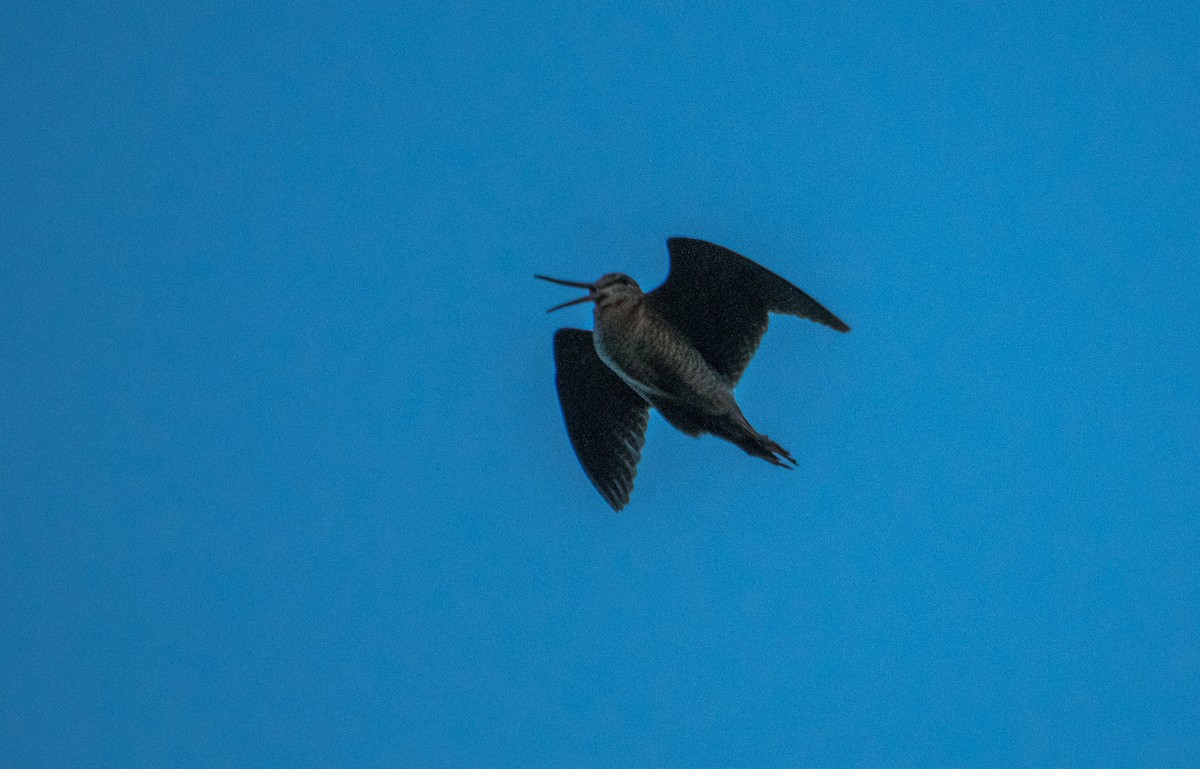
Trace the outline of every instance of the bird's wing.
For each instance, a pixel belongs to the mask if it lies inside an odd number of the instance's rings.
[[[593,345],[591,331],[563,327],[554,335],[554,350],[557,372],[556,383],[567,432],[580,463],[593,484],[608,503],[618,511],[628,503],[647,426],[649,405],[615,374],[598,356]]]
[[[670,269],[666,281],[647,295],[652,307],[684,334],[714,370],[726,377],[731,386],[737,383],[754,354],[767,329],[769,312],[788,314],[812,320],[843,332],[850,328],[818,302],[783,278],[729,249],[701,240],[677,237],[668,239]]]

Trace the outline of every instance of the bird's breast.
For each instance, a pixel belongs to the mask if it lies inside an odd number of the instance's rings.
[[[725,413],[733,402],[732,392],[727,382],[709,366],[697,350],[673,327],[641,306],[626,312],[597,312],[593,337],[598,356],[633,389],[649,401],[665,399],[683,403],[708,413]]]

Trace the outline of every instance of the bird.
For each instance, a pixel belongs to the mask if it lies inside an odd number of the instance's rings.
[[[646,294],[629,275],[611,272],[590,283],[534,275],[538,279],[589,291],[586,295],[552,307],[549,312],[592,301],[593,331],[561,327],[553,337],[557,392],[568,436],[584,472],[605,501],[618,513],[629,503],[652,406],[674,428],[688,435],[713,434],[774,465],[790,469],[798,463],[784,447],[751,427],[732,394],[766,332],[770,313],[791,315],[811,320],[844,333],[851,328],[805,292],[768,269],[723,246],[695,238],[671,237],[667,241],[670,265],[666,281]]]

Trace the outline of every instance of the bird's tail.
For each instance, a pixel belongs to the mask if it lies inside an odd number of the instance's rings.
[[[719,435],[741,448],[751,456],[762,458],[772,464],[787,469],[791,469],[798,464],[787,450],[764,434],[758,433],[739,412],[735,417],[734,423],[728,433]]]

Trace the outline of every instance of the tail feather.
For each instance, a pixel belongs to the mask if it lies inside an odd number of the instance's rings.
[[[797,465],[796,461],[784,447],[763,434],[753,433],[754,434],[741,436],[733,442],[749,454],[763,459],[774,465],[790,470]]]
[[[738,446],[751,456],[761,458],[773,465],[791,470],[798,463],[785,448],[765,435],[757,432],[739,411],[735,414],[733,423],[726,429],[714,433]]]
[[[692,410],[678,402],[657,398],[650,402],[669,423],[686,434],[694,437],[706,432],[728,441],[739,447],[749,455],[760,458],[778,467],[792,469],[798,463],[785,448],[765,435],[758,433],[749,423],[735,404],[732,412],[716,416]]]

